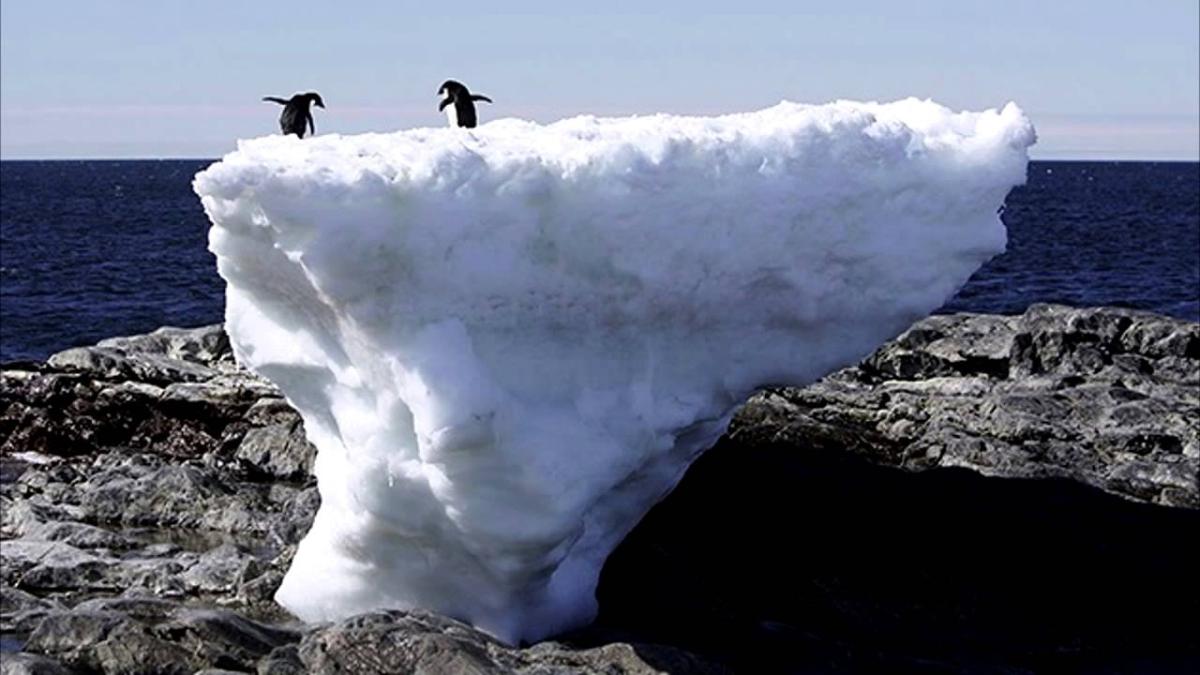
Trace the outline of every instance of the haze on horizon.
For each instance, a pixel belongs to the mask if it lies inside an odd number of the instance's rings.
[[[783,1],[738,3],[739,14],[718,13],[730,4],[703,1],[658,3],[656,13],[637,12],[638,3],[608,2],[609,13],[575,14],[552,2],[520,2],[521,13],[494,13],[492,4],[461,2],[457,14],[432,10],[426,3],[373,1],[338,4],[310,1],[216,2],[201,6],[177,1],[94,3],[77,0],[5,0],[0,7],[0,158],[217,157],[233,149],[237,139],[277,132],[278,106],[261,102],[261,96],[319,90],[329,107],[316,113],[318,133],[355,133],[444,124],[435,93],[442,80],[456,78],[497,101],[483,110],[483,121],[514,116],[545,122],[581,114],[713,114],[761,109],[784,99],[817,104],[841,98],[885,101],[912,96],[930,98],[956,109],[996,108],[1013,99],[1039,128],[1035,159],[1200,159],[1200,5],[1193,0],[1150,0],[1144,3],[1016,0],[1005,4],[937,0],[909,6],[877,0],[804,6]]]

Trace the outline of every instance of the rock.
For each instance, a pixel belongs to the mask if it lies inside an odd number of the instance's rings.
[[[190,329],[164,327],[146,335],[105,339],[92,347],[72,348],[53,355],[46,362],[54,368],[85,373],[101,379],[114,380],[132,380],[154,383],[170,383],[203,380],[216,376],[216,368],[231,370],[234,366],[227,336],[220,325]]]
[[[273,501],[279,505],[279,516],[272,520],[270,533],[274,541],[284,548],[295,547],[310,528],[320,504],[320,496],[316,487],[312,486],[301,490],[297,490],[284,486],[273,486],[272,491]]]
[[[305,480],[311,473],[317,449],[307,441],[301,421],[297,420],[287,424],[276,424],[254,428],[247,432],[237,450],[236,457],[246,463],[250,471],[268,478],[296,481]]]
[[[270,384],[235,367],[222,328],[215,326],[191,330],[163,329],[149,335],[107,340],[94,347],[73,348],[52,356],[44,366],[5,369],[0,375],[0,449],[8,455],[33,452],[62,457],[79,457],[117,449],[152,448],[158,454],[197,458],[237,444],[245,430],[244,415],[260,398],[278,398],[278,391]]]
[[[266,626],[227,611],[156,607],[139,615],[120,612],[111,607],[103,610],[88,609],[49,613],[33,632],[24,648],[29,651],[56,658],[74,667],[109,672],[191,673],[207,667],[235,669],[241,672],[252,670],[259,659],[281,645],[296,641],[299,636],[295,632]]]
[[[115,613],[146,622],[159,622],[167,619],[180,607],[177,602],[154,597],[110,597],[92,599],[80,603],[72,609],[76,612],[86,612]]]
[[[293,673],[383,673],[406,672],[455,673],[609,673],[646,674],[666,672],[725,673],[727,669],[685,652],[665,646],[616,643],[596,648],[577,649],[560,643],[544,643],[525,649],[510,648],[465,624],[426,612],[377,612],[310,629],[307,633],[266,625],[226,611],[190,609],[171,602],[150,598],[88,600],[69,611],[49,610],[23,647],[29,652],[87,671],[179,673],[215,669],[283,675]]]
[[[297,650],[299,660],[307,673],[365,673],[419,672],[438,673],[626,673],[630,675],[647,675],[666,672],[648,662],[640,655],[643,649],[678,666],[691,666],[690,670],[678,670],[674,672],[723,673],[725,669],[679,650],[663,647],[645,647],[626,644],[612,644],[599,648],[578,650],[549,641],[527,649],[512,649],[465,624],[424,611],[400,612],[391,611],[363,614],[305,634]],[[280,666],[279,673],[293,665],[289,660]]]
[[[263,397],[254,403],[246,412],[244,418],[246,422],[255,426],[267,426],[275,424],[290,426],[298,423],[302,424],[302,419],[297,411],[288,404],[282,397]]]
[[[1199,507],[1200,438],[1195,431],[1200,400],[1200,325],[1135,311],[1108,308],[1078,309],[1036,304],[1025,315],[1009,317],[978,315],[935,316],[920,322],[855,367],[839,372],[805,389],[775,389],[751,398],[730,429],[741,443],[785,443],[850,452],[887,465],[919,470],[936,466],[961,466],[989,475],[1012,477],[1067,477],[1131,499],[1175,506]]]
[[[243,552],[231,544],[224,544],[204,553],[197,561],[181,575],[181,579],[189,588],[199,592],[220,593],[231,593],[249,580],[257,576],[261,567],[254,557]]]
[[[489,650],[503,649],[499,644],[468,626],[438,615],[421,612],[380,612],[354,617],[306,635],[298,649],[299,658],[309,673],[338,673],[429,672],[482,673],[507,671],[489,654]]]
[[[258,675],[307,675],[308,672],[299,657],[297,645],[292,644],[282,646],[275,649],[265,657],[259,661],[256,671]]]
[[[129,620],[119,614],[111,612],[77,611],[62,611],[48,613],[38,625],[25,645],[25,649],[37,653],[55,657],[76,666],[98,668],[99,664],[86,660],[81,653],[106,640],[115,627]]]
[[[114,380],[130,379],[154,383],[166,383],[209,379],[216,374],[213,370],[202,365],[169,358],[155,354],[143,354],[129,355],[118,349],[96,346],[69,349],[51,356],[47,361],[49,366],[69,371],[85,373],[101,379]]]
[[[270,570],[258,576],[253,577],[238,586],[237,597],[248,605],[268,604],[273,602],[273,597],[282,580],[283,572],[278,570]]]
[[[271,526],[272,520],[267,513],[274,508],[266,500],[266,489],[253,487],[243,488],[218,472],[199,465],[162,464],[160,459],[152,456],[141,456],[124,463],[104,463],[109,466],[75,488],[86,518],[93,521],[119,523],[129,526],[146,526],[203,529],[242,534],[260,533]]]
[[[60,603],[50,599],[39,597],[20,589],[14,588],[4,583],[0,588],[0,632],[8,633],[25,634],[32,630],[46,613],[63,609]]]
[[[209,664],[220,667],[235,667],[244,670],[253,670],[257,661],[282,645],[296,642],[300,636],[298,632],[275,626],[269,626],[241,616],[233,612],[221,610],[188,610],[179,611],[165,630],[174,634],[185,633],[185,642],[194,645],[191,649],[193,653],[205,654]]]
[[[162,327],[149,334],[126,337],[117,337],[103,340],[96,346],[116,349],[127,354],[148,354],[161,355],[168,358],[213,367],[225,366],[233,367],[232,353],[228,338],[221,323],[192,329],[169,327]]]
[[[205,598],[224,598],[236,605],[239,601],[246,606],[268,602],[270,591],[244,587],[260,577],[269,563],[227,542],[200,554],[176,549],[156,556],[152,548],[116,556],[109,553],[87,552],[59,542],[45,542],[24,538],[5,542],[2,548],[4,584],[8,584],[5,599],[7,606],[9,593],[21,593],[13,597],[16,611],[24,611],[29,602],[26,591],[41,593],[56,592],[76,597],[82,594],[144,592],[162,598],[200,597]],[[272,583],[270,578],[259,581],[259,585]]]
[[[127,548],[131,546],[131,541],[124,536],[99,527],[73,522],[44,522],[28,530],[25,537],[32,540],[56,541],[83,549],[116,549]]]
[[[6,653],[0,659],[0,675],[71,675],[77,671],[69,668],[56,660],[33,654],[25,653]]]
[[[106,556],[98,556],[59,542],[48,542],[21,539],[5,542],[0,551],[4,563],[0,578],[4,583],[14,587],[53,590],[68,588],[80,588],[92,590],[116,588],[113,582],[104,576],[114,561]]]

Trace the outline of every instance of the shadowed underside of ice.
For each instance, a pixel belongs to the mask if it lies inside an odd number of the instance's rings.
[[[507,640],[536,639],[590,620],[599,570],[609,552],[723,430],[732,411],[756,386],[806,383],[859,358],[947,300],[983,262],[1003,250],[1006,236],[997,212],[1011,186],[1022,183],[1034,129],[1018,108],[957,114],[928,101],[907,100],[889,104],[780,105],[760,112],[714,118],[571,119],[547,126],[507,119],[474,130],[420,129],[386,135],[256,138],[198,175],[194,185],[211,220],[210,247],[228,284],[226,322],[239,362],[277,383],[301,413],[319,453],[315,469],[323,504],[276,598],[305,620],[326,620],[378,607],[427,607],[467,620]]]

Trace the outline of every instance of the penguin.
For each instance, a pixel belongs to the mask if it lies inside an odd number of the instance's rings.
[[[313,104],[324,109],[324,104],[320,94],[313,92],[301,94],[297,94],[287,100],[276,97],[263,97],[264,101],[274,102],[285,105],[280,117],[280,127],[284,135],[295,134],[302,139],[305,135],[306,123],[312,134],[315,134],[315,125],[309,104]]]
[[[475,128],[477,121],[477,116],[474,101],[484,101],[492,104],[492,99],[482,95],[474,95],[469,92],[466,86],[454,80],[448,80],[441,85],[437,94],[447,96],[439,105],[439,110],[445,110],[451,127]]]

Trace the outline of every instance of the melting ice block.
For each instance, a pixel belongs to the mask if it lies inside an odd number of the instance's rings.
[[[315,467],[323,504],[276,597],[305,620],[328,620],[375,608],[425,607],[468,620],[508,641],[535,639],[587,622],[595,612],[594,590],[603,560],[652,505],[672,489],[692,460],[721,434],[735,406],[763,384],[805,384],[864,355],[949,298],[981,264],[1004,249],[1006,235],[997,213],[1010,187],[1022,183],[1034,129],[1016,105],[980,113],[954,113],[934,103],[912,99],[888,104],[841,102],[819,106],[785,103],[759,112],[712,118],[657,116],[616,119],[576,118],[545,126],[517,120],[499,120],[474,130],[420,129],[388,134],[252,139],[195,177],[195,187],[212,222],[210,245],[227,286],[226,324],[239,362],[276,383],[300,412],[319,453]]]

